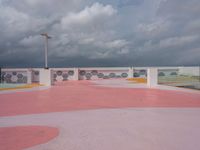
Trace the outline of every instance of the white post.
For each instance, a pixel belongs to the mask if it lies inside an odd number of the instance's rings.
[[[45,37],[45,68],[48,68],[48,37]]]
[[[74,68],[74,80],[79,80],[79,69],[78,68]]]
[[[51,86],[52,84],[51,74],[51,70],[49,69],[40,69],[39,83],[46,86]]]
[[[148,87],[152,88],[153,87],[157,86],[158,82],[158,72],[157,68],[148,68],[147,73],[147,83]]]
[[[48,39],[52,39],[51,38],[47,33],[43,33],[40,35],[44,36],[45,42],[45,68],[48,69]]]
[[[27,84],[32,84],[32,71],[33,70],[29,69],[27,71]]]
[[[133,67],[130,67],[128,72],[128,76],[129,78],[133,78],[134,76],[133,75],[134,71]]]

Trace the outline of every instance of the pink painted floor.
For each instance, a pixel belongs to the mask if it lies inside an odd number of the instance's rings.
[[[200,107],[200,94],[180,92],[181,91],[175,91],[152,89],[142,89],[120,88],[116,88],[100,87],[96,86],[88,81],[78,81],[80,82],[73,81],[69,81],[65,83],[60,83],[53,87],[45,90],[40,91],[26,92],[22,92],[6,94],[0,94],[0,116],[7,116],[25,114],[45,113],[50,112],[56,112],[76,110],[87,109],[113,108],[136,107]]]
[[[14,93],[0,94],[0,117],[21,115],[28,114],[37,114],[55,112],[64,112],[78,110],[93,109],[116,108],[161,108],[200,108],[200,93],[190,93],[178,91],[162,90],[157,89],[137,88],[120,88],[100,86],[96,86],[96,84],[88,81],[68,81],[64,83],[59,83],[51,88],[39,91],[20,92]],[[7,149],[17,150],[36,145],[47,141],[58,135],[58,129],[51,130],[50,127],[43,127],[39,128],[31,127],[14,127],[12,128],[0,128],[0,145],[4,145],[3,146],[2,150]],[[42,137],[39,133],[43,133]]]
[[[58,129],[50,127],[38,126],[22,126],[20,127],[6,127],[0,128],[0,150],[21,150],[27,148],[31,146],[36,145],[47,142],[48,141],[52,139],[58,135]]]

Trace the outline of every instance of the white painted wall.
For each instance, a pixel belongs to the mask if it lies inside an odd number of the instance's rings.
[[[128,78],[133,78],[134,76],[134,71],[133,67],[130,67],[128,71]]]
[[[51,70],[52,69],[40,69],[39,72],[40,70],[39,83],[46,86],[51,86],[52,85]]]
[[[74,80],[77,80],[75,81],[79,80],[79,69],[78,68],[74,68]]]
[[[33,70],[29,69],[27,71],[27,84],[32,84],[32,71]]]
[[[158,69],[156,68],[148,68],[147,73],[147,83],[148,87],[152,88],[153,87],[157,86],[158,82]]]

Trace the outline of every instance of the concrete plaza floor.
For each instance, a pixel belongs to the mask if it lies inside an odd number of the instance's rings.
[[[119,150],[123,149],[130,150],[184,150],[195,150],[200,148],[199,137],[200,139],[200,92],[191,90],[167,87],[162,86],[161,89],[149,89],[144,85],[131,84],[127,81],[123,80],[106,80],[104,81],[71,81],[63,83],[59,83],[51,88],[31,91],[22,91],[15,93],[6,93],[0,94],[0,150],[4,150],[11,145],[18,145],[13,149],[48,150],[94,150]],[[21,141],[15,137],[11,137],[11,131],[14,132],[17,130],[7,130],[4,132],[7,127],[44,127],[38,132],[30,132],[32,129],[26,131],[25,137],[32,133],[34,135],[28,138],[30,145],[23,144],[27,140]],[[58,129],[58,134],[54,129]],[[14,134],[18,136],[22,133]],[[39,139],[42,134],[43,138]]]

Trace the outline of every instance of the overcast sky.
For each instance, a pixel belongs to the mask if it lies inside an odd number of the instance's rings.
[[[191,65],[200,65],[200,0],[98,0],[7,0],[0,0],[0,67],[44,67],[44,40],[39,34],[46,32],[53,37],[49,42],[49,66],[53,67],[100,66],[158,66]]]

